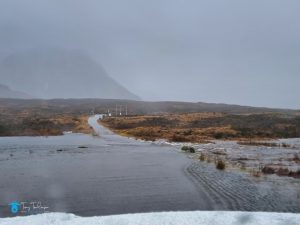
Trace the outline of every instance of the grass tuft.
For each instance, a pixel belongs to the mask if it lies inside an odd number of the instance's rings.
[[[225,170],[226,166],[225,162],[222,160],[218,160],[216,164],[216,168],[219,170]]]

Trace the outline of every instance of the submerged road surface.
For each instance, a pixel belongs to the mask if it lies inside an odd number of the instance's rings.
[[[40,202],[40,206],[47,207],[46,212],[65,212],[83,216],[92,216],[146,212],[170,211],[215,210],[258,211],[289,212],[300,213],[300,189],[295,188],[299,183],[298,179],[288,178],[277,178],[277,176],[256,178],[248,174],[230,170],[222,171],[216,170],[214,165],[189,159],[186,154],[181,153],[178,147],[137,141],[116,135],[97,123],[99,116],[90,117],[89,122],[99,137],[80,134],[69,134],[57,137],[0,137],[0,217],[13,216],[8,205],[12,201],[25,202],[26,210],[17,214],[21,216],[40,212],[33,209],[32,203]]]
[[[70,134],[58,137],[20,137],[0,138],[0,217],[12,216],[8,204],[13,201],[24,202],[38,201],[51,212],[66,212],[84,216],[105,215],[131,213],[161,211],[207,210],[215,208],[202,188],[194,184],[193,179],[188,174],[188,167],[193,161],[172,147],[141,142],[115,135],[97,123],[98,115],[89,119],[90,124],[100,136],[96,137],[79,134]]]

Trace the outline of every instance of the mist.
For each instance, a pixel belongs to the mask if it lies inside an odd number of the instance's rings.
[[[83,51],[103,67],[107,74],[123,86],[142,99],[152,101],[165,100],[224,103],[285,108],[300,108],[300,63],[300,31],[299,27],[300,15],[300,2],[296,0],[284,2],[277,0],[254,0],[250,1],[232,0],[223,1],[209,0],[202,1],[156,0],[151,1],[133,0],[124,1],[109,0],[105,1],[93,0],[0,0],[0,60],[19,52],[27,52],[33,49],[58,48]]]

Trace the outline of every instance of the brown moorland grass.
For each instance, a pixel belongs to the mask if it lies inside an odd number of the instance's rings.
[[[146,140],[151,140],[164,139],[175,142],[185,142],[204,143],[214,139],[231,140],[245,141],[254,140],[269,140],[275,138],[283,138],[300,137],[300,117],[296,116],[290,117],[286,117],[281,114],[246,114],[248,115],[217,113],[188,113],[186,114],[173,114],[153,115],[121,117],[107,117],[99,122],[103,125],[122,135],[129,136]]]
[[[4,115],[2,118],[0,114],[0,136],[51,136],[62,135],[64,131],[71,131],[77,133],[81,133],[92,134],[92,129],[88,123],[88,116],[86,115],[60,114],[48,115],[34,114],[22,112],[22,113],[11,116]]]

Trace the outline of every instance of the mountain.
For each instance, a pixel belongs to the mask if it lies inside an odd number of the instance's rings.
[[[96,62],[83,52],[76,50],[54,49],[44,49],[42,50],[34,50],[12,55],[4,59],[0,66],[0,74],[2,83],[12,88],[29,94],[38,98],[43,98],[47,99],[54,98],[93,98],[124,99],[137,100],[140,98],[133,94],[124,87],[108,76],[104,69]]]
[[[31,96],[24,93],[12,90],[7,86],[5,85],[0,84],[0,98],[14,98],[27,99],[32,98]]]

